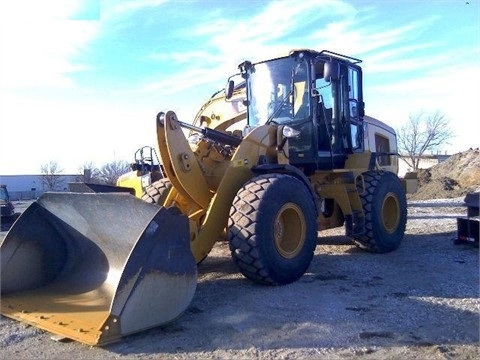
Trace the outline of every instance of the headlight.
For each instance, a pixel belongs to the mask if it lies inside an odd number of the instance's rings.
[[[297,137],[300,135],[300,131],[294,129],[288,126],[284,126],[282,132],[283,136],[287,138],[292,138]]]

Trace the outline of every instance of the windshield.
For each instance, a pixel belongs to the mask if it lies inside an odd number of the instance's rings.
[[[309,96],[307,82],[307,61],[300,59],[296,59],[292,57],[287,57],[253,65],[248,79],[249,91],[249,105],[248,109],[249,125],[254,126],[261,125],[271,122],[282,124],[290,123],[296,121],[304,120],[309,115]]]

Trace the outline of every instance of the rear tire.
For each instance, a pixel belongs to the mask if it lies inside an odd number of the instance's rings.
[[[406,226],[407,212],[407,205],[405,191],[400,181],[396,175],[392,173],[383,171],[370,171],[364,174],[365,190],[360,196],[362,202],[365,218],[365,234],[353,238],[354,243],[361,248],[367,251],[379,253],[385,253],[390,252],[398,248],[403,239]],[[359,191],[363,190],[360,186]]]
[[[162,178],[145,188],[145,191],[142,196],[142,200],[143,200],[149,203],[156,204],[163,206],[164,203],[172,186],[171,181],[167,178]]]
[[[304,274],[312,260],[317,241],[316,208],[310,192],[300,180],[292,176],[281,174],[265,174],[250,180],[238,191],[231,208],[228,224],[228,236],[232,259],[244,276],[255,282],[270,285],[281,285],[294,282]]]

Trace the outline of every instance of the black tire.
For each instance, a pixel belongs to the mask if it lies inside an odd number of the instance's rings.
[[[292,176],[281,174],[265,174],[252,179],[248,182],[238,191],[230,210],[228,225],[228,236],[232,259],[244,276],[258,283],[272,285],[281,285],[294,282],[304,274],[312,260],[317,241],[317,217],[316,208],[310,192],[302,181]]]
[[[142,196],[142,200],[146,201],[146,202],[154,204],[163,205],[169,192],[172,187],[171,181],[167,178],[163,178],[159,180],[146,187],[144,192]]]
[[[403,239],[406,226],[407,212],[407,208],[406,195],[403,187],[399,179],[395,174],[384,171],[370,171],[364,174],[365,192],[360,194],[365,217],[365,231],[364,235],[353,238],[354,243],[361,248],[370,252],[383,253],[391,252],[399,247]],[[359,191],[363,190],[359,183]]]

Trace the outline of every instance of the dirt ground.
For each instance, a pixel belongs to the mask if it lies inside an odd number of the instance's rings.
[[[273,287],[256,285],[241,276],[231,261],[227,243],[217,243],[208,258],[199,265],[199,280],[193,301],[185,313],[171,324],[127,337],[120,342],[103,347],[90,347],[73,341],[57,342],[52,340],[49,334],[20,322],[0,317],[0,358],[31,359],[193,359],[401,359],[480,359],[479,315],[480,311],[479,282],[479,249],[469,244],[455,245],[456,217],[466,215],[462,197],[444,196],[440,199],[409,200],[407,229],[403,243],[395,252],[381,255],[366,253],[356,247],[343,234],[343,228],[319,232],[318,245],[310,268],[300,280],[287,286]],[[20,209],[27,204],[19,204]]]

